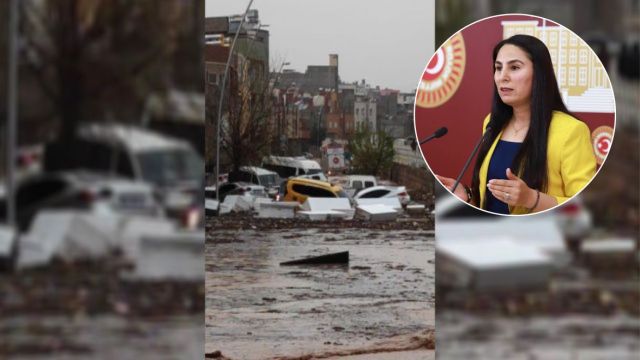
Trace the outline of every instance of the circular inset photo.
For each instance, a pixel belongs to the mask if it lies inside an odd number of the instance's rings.
[[[570,30],[548,19],[524,14],[507,14],[482,19],[467,26],[453,35],[439,48],[426,65],[416,92],[414,118],[416,134],[425,162],[440,183],[460,200],[482,210],[499,215],[522,215],[542,212],[560,205],[580,193],[593,179],[605,160],[612,143],[615,124],[615,103],[613,90],[606,69],[587,43]]]

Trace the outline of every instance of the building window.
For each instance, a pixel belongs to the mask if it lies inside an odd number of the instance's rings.
[[[550,35],[550,43],[551,47],[553,47],[557,46],[557,35],[558,35],[556,31],[552,31]]]
[[[562,31],[560,34],[560,44],[562,47],[566,47],[567,45],[567,33],[566,31]]]
[[[575,49],[571,49],[569,52],[569,63],[571,64],[575,64],[577,59],[577,50]]]
[[[577,46],[577,37],[572,35],[570,37],[570,45],[573,46]]]
[[[566,60],[567,55],[567,51],[565,50],[561,51],[560,52],[560,61],[559,63],[564,65],[565,63],[566,65],[567,58]]]
[[[585,67],[580,67],[579,70],[579,85],[582,86],[586,86],[587,80],[587,68]]]
[[[579,55],[579,62],[582,66],[583,65],[587,64],[587,50],[585,49],[581,49]]]
[[[566,74],[564,66],[558,69],[558,79],[560,83],[560,86],[566,86]]]
[[[569,67],[569,86],[575,86],[576,84],[576,69],[575,67],[571,67],[570,69]]]

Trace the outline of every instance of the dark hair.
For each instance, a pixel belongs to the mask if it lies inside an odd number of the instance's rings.
[[[545,192],[547,188],[547,144],[549,127],[554,110],[569,113],[562,100],[558,87],[549,51],[543,42],[535,37],[527,35],[515,35],[498,43],[493,50],[493,69],[499,50],[505,45],[510,44],[518,47],[525,52],[533,64],[533,73],[530,109],[531,109],[531,120],[527,134],[518,153],[514,159],[511,169],[516,174],[531,188]],[[497,136],[508,123],[513,114],[513,108],[501,101],[495,82],[490,120],[485,134],[486,138],[480,148],[474,169],[472,181],[472,191],[474,199],[480,199],[479,190],[479,171],[484,159]],[[478,204],[483,209],[485,204]]]

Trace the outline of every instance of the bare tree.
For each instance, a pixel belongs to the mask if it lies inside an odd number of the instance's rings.
[[[273,138],[274,124],[272,113],[274,99],[273,94],[273,82],[272,75],[253,65],[251,61],[241,61],[238,71],[238,82],[237,93],[229,97],[228,112],[222,124],[221,149],[226,155],[233,171],[244,165],[255,165],[259,164],[263,156],[269,152]]]
[[[51,103],[52,114],[46,114],[45,118],[57,118],[61,123],[60,136],[72,138],[79,123],[88,118],[94,121],[112,115],[135,114],[149,92],[167,87],[167,75],[171,67],[170,56],[175,47],[175,41],[182,8],[179,0],[158,2],[150,0],[129,1],[121,0],[53,0],[47,1],[27,0],[22,2],[22,30],[24,42],[24,61],[38,84],[38,89]]]

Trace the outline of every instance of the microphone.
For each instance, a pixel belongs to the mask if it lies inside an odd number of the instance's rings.
[[[464,165],[455,182],[451,192],[454,193],[469,165],[472,159],[478,151],[481,144],[483,143],[486,136],[493,128],[492,123],[489,123],[486,128],[485,132],[481,137],[470,155],[466,161]]]
[[[420,145],[421,145],[433,139],[434,138],[439,138],[447,134],[448,130],[446,127],[442,127],[438,129],[432,134],[426,138],[420,141]]]

